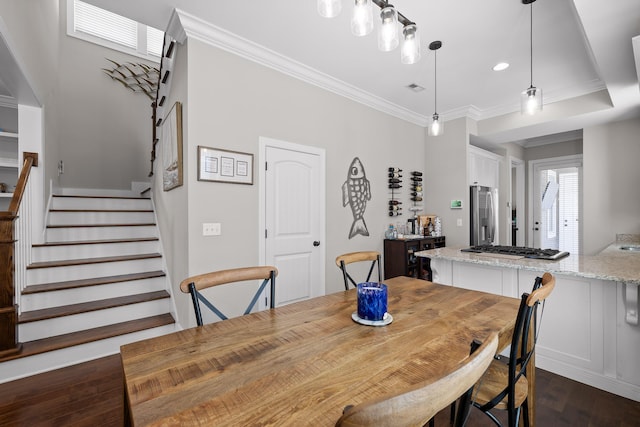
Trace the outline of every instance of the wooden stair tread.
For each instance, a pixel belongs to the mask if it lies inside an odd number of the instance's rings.
[[[130,200],[128,199],[139,200],[150,200],[150,197],[123,196],[96,195],[52,195],[52,197],[63,198],[83,198],[106,199],[125,199]]]
[[[95,240],[66,241],[52,242],[48,242],[40,244],[33,244],[32,247],[42,247],[65,246],[77,245],[92,244],[99,244],[122,243],[129,243],[140,242],[153,241],[157,241],[160,239],[157,237],[141,237],[139,238],[113,239]]]
[[[30,264],[27,268],[28,270],[33,269],[56,267],[71,266],[92,264],[113,262],[126,261],[141,260],[143,259],[158,258],[162,255],[158,253],[150,253],[148,254],[127,255],[121,256],[102,257],[92,258],[76,259],[55,261],[37,262]]]
[[[0,362],[34,355],[97,341],[144,330],[168,325],[176,323],[173,317],[170,313],[163,314],[100,327],[51,337],[23,343],[22,349],[19,353],[0,359]]]
[[[128,227],[151,226],[155,226],[155,223],[124,223],[122,224],[82,224],[60,225],[47,225],[46,228],[48,229],[71,228],[85,228],[108,227]]]
[[[166,290],[152,292],[118,297],[81,303],[23,312],[19,316],[18,323],[20,324],[73,315],[122,306],[157,300],[171,297]]]
[[[76,280],[33,285],[29,285],[22,291],[22,295],[26,295],[44,292],[62,290],[99,285],[146,279],[151,278],[164,277],[166,272],[158,271],[118,275],[87,279]]]
[[[109,213],[118,213],[122,212],[133,213],[150,213],[154,211],[151,209],[49,209],[49,212],[79,213],[83,212],[96,213],[100,213],[104,212]]]

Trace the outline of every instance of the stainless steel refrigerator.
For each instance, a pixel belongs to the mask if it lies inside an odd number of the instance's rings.
[[[497,244],[497,200],[498,198],[497,189],[478,185],[470,186],[470,244],[474,246],[479,245],[490,245]]]

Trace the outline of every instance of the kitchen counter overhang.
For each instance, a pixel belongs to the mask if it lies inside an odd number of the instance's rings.
[[[472,263],[500,267],[537,271],[547,271],[551,273],[570,275],[580,277],[620,282],[636,285],[640,285],[640,252],[623,250],[620,247],[631,245],[627,242],[617,242],[610,245],[598,254],[590,256],[584,255],[572,255],[555,261],[513,257],[506,255],[461,252],[461,248],[449,247],[433,249],[416,252],[415,255],[428,258]]]

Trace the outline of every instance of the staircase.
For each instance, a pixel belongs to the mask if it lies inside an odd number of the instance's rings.
[[[20,298],[19,338],[23,345],[21,353],[0,363],[0,383],[18,378],[119,352],[119,347],[127,343],[172,332],[177,328],[173,315],[174,308],[164,267],[151,199],[104,191],[94,194],[53,195],[51,200],[44,244],[32,246],[32,262],[27,268],[27,285]]]

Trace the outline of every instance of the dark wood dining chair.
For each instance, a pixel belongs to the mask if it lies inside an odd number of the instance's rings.
[[[222,320],[226,320],[227,316],[222,313],[215,305],[200,292],[201,290],[225,284],[255,280],[263,280],[244,313],[249,314],[254,307],[260,295],[264,290],[266,285],[270,283],[270,308],[275,308],[275,279],[278,274],[277,268],[273,266],[256,266],[216,271],[186,278],[180,284],[180,288],[183,293],[190,293],[192,298],[197,325],[202,326],[203,322],[200,304],[201,302]]]
[[[518,426],[519,418],[522,411],[524,426],[529,426],[528,383],[526,376],[526,369],[534,353],[545,303],[546,299],[551,293],[555,286],[555,278],[549,273],[544,273],[542,277],[537,277],[531,294],[525,293],[521,296],[521,301],[512,338],[508,364],[495,359],[479,382],[473,404],[501,427],[500,421],[490,411],[494,409],[500,409],[508,411],[508,426],[513,427]],[[539,317],[538,306],[542,303]]]
[[[471,355],[464,359],[451,370],[440,377],[433,380],[416,384],[409,389],[399,394],[386,396],[357,405],[345,408],[343,414],[335,425],[339,427],[389,426],[399,427],[410,426],[422,426],[430,420],[442,409],[446,407],[461,396],[469,397],[469,391],[480,378],[491,363],[497,350],[498,338],[496,333],[492,333]],[[456,418],[456,426],[460,427],[464,425],[465,420],[463,415]]]
[[[377,266],[378,281],[382,281],[381,265],[380,261],[381,257],[379,252],[375,251],[362,251],[358,252],[353,252],[340,255],[336,258],[336,265],[342,270],[345,290],[349,290],[349,282],[353,284],[354,287],[357,287],[357,283],[347,271],[347,265],[358,262],[364,262],[369,261],[371,264],[365,282],[369,282],[371,278],[374,268]]]

